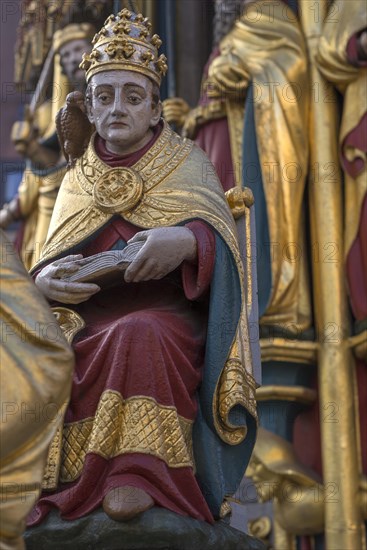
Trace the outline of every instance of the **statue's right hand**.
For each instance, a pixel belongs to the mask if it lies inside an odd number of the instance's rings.
[[[100,287],[95,284],[70,282],[62,278],[63,277],[75,273],[83,263],[83,255],[71,255],[55,261],[46,266],[37,276],[35,282],[40,291],[50,300],[54,300],[66,304],[78,304],[87,300],[93,295],[100,291]]]

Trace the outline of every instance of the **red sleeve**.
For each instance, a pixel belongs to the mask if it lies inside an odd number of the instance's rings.
[[[211,282],[215,259],[215,237],[213,232],[205,222],[199,221],[193,221],[184,226],[192,231],[195,236],[197,243],[197,262],[184,262],[182,268],[182,278],[183,286],[186,297],[190,300],[197,300],[205,294],[208,290]]]
[[[367,112],[365,112],[358,124],[345,138],[342,144],[341,151],[341,158],[343,167],[354,179],[362,172],[365,167],[365,161],[362,156],[358,156],[352,160],[348,160],[345,152],[348,147],[356,148],[365,153],[367,152]],[[350,63],[357,67],[367,67],[367,60],[361,59],[358,49],[358,38],[360,33],[356,33],[350,38],[347,45],[347,56]]]
[[[363,67],[367,67],[367,59],[362,59],[359,53],[358,48],[358,40],[360,32],[352,36],[349,40],[347,46],[347,56],[350,63],[355,66]]]

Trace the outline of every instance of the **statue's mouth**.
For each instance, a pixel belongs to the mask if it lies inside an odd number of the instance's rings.
[[[116,128],[120,128],[129,126],[126,124],[128,123],[121,122],[114,122],[109,125],[109,127]]]

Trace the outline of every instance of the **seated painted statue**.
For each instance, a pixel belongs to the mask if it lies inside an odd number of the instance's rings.
[[[159,37],[150,35],[150,22],[124,9],[117,16],[111,15],[95,38],[93,52],[83,58],[87,81],[87,107],[89,119],[97,127],[86,151],[66,175],[60,190],[41,260],[34,269],[36,283],[49,300],[72,305],[87,324],[73,342],[76,362],[71,398],[65,417],[60,474],[56,490],[42,496],[30,519],[30,525],[38,523],[55,506],[64,520],[76,519],[101,506],[112,519],[125,520],[155,505],[211,523],[218,516],[224,496],[234,492],[245,470],[254,445],[256,428],[255,392],[244,292],[244,276],[233,218],[215,172],[203,183],[202,170],[208,159],[193,142],[179,137],[160,118],[159,83],[167,68],[164,56],[158,57]],[[101,290],[95,284],[67,283],[60,277],[76,271],[83,257],[112,249],[121,249],[138,240],[145,243],[117,287]]]

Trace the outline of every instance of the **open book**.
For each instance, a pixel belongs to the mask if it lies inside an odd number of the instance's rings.
[[[81,265],[78,271],[70,275],[63,277],[63,279],[72,282],[77,282],[94,283],[98,285],[102,288],[113,286],[123,282],[123,273],[134,259],[142,247],[145,243],[145,240],[127,245],[123,250],[113,250],[102,252],[81,260]]]

